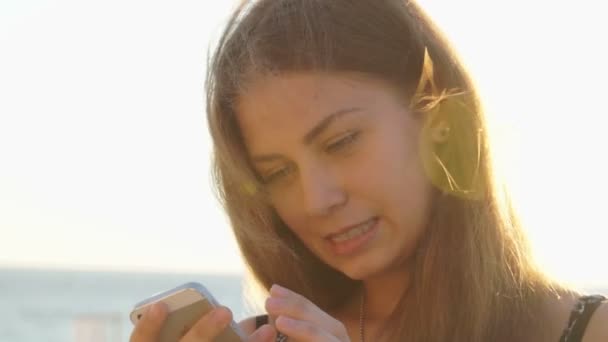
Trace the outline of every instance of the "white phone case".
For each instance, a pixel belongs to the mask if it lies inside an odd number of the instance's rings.
[[[217,301],[213,297],[205,287],[198,283],[191,282],[182,285],[170,290],[154,295],[147,299],[137,303],[129,316],[134,325],[140,319],[147,308],[151,305],[158,302],[163,302],[168,306],[169,315],[166,320],[160,333],[159,342],[176,342],[205,314],[218,305]],[[244,339],[244,335],[234,321],[215,339],[215,342],[240,342]]]

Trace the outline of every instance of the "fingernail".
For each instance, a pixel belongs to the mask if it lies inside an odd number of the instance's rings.
[[[284,327],[289,327],[293,326],[295,322],[294,320],[284,316],[280,316],[276,319],[275,324],[276,326],[286,328]]]
[[[166,310],[166,306],[164,303],[160,302],[159,303],[155,303],[150,309],[150,314],[153,319],[157,320],[161,319],[164,315]]]
[[[217,307],[219,308],[215,308],[213,312],[212,311],[211,319],[216,322],[225,322],[227,314],[225,309],[221,308]]]
[[[275,333],[275,329],[271,326],[269,324],[265,324],[258,329],[258,337],[263,341],[274,341]]]
[[[270,289],[271,296],[272,295],[283,296],[287,296],[289,293],[289,291],[285,288],[277,284],[273,284]]]
[[[280,298],[277,298],[271,297],[266,300],[266,308],[271,311],[277,310],[278,309],[283,306],[284,302],[285,301]]]

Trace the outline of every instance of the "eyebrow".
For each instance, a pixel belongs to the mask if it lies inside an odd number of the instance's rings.
[[[362,110],[358,107],[353,107],[351,108],[347,108],[336,111],[327,116],[323,119],[316,125],[304,136],[302,140],[305,145],[310,145],[314,139],[320,135],[324,131],[338,118],[351,113]]]
[[[345,108],[334,112],[330,114],[324,118],[311,129],[306,133],[302,139],[303,145],[309,145],[331,125],[335,121],[339,118],[347,114],[360,111],[362,109],[358,107],[353,107],[351,108]],[[266,154],[264,155],[254,156],[252,159],[253,162],[266,162],[282,158],[281,154]]]

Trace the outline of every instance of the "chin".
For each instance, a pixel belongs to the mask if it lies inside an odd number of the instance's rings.
[[[396,257],[392,258],[385,252],[375,256],[369,255],[353,261],[347,264],[343,264],[337,269],[348,277],[354,280],[363,280],[375,278],[394,273],[400,273],[410,268],[412,260],[411,258]]]
[[[346,264],[338,265],[338,267],[333,267],[337,270],[342,273],[346,276],[354,280],[363,280],[371,277],[381,272],[386,268],[376,262],[372,262],[369,258],[362,260],[354,260],[350,261]]]
[[[393,259],[388,255],[386,251],[380,250],[374,250],[372,249],[355,256],[347,256],[339,258],[329,252],[324,251],[318,254],[326,265],[350,278],[354,280],[362,280],[374,277],[388,270],[394,264]],[[320,248],[318,251],[321,252]]]
[[[360,281],[365,279],[368,278],[368,274],[359,270],[353,270],[352,272],[344,271],[341,272],[350,279]]]

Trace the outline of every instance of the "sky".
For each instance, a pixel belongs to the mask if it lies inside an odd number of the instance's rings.
[[[207,51],[217,37],[233,1],[52,0],[0,1],[0,266],[108,270],[176,272],[242,273],[244,268],[226,218],[213,194],[209,174],[211,144],[205,121],[203,84]],[[572,284],[608,284],[606,202],[608,190],[605,123],[608,112],[604,104],[607,54],[601,40],[608,27],[600,18],[602,5],[590,0],[571,2],[554,1],[424,0],[420,2],[454,44],[481,90],[496,134],[502,168],[527,226],[538,258],[548,272]]]

